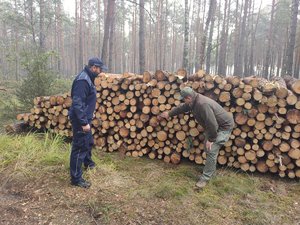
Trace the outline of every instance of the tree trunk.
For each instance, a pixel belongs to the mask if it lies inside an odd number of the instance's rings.
[[[45,29],[45,0],[39,0],[40,17],[39,20],[39,47],[41,52],[44,52],[46,50],[46,46],[45,44],[46,40]]]
[[[121,27],[121,31],[122,35],[121,34],[122,39],[121,43],[122,49],[122,53],[121,68],[120,66],[121,70],[119,71],[126,71],[127,69],[128,64],[126,55],[125,46],[125,20],[123,20],[122,23]],[[125,3],[124,0],[122,0],[121,3],[121,7],[123,8],[125,7]],[[123,11],[122,15],[123,17],[124,18],[125,18],[126,12]]]
[[[199,4],[198,3],[197,14],[197,18],[195,23],[196,27],[196,38],[195,42],[196,47],[195,60],[195,71],[197,71],[201,68],[200,64],[200,60],[201,54],[200,56],[201,42],[201,35],[203,34],[202,29],[203,26],[202,25],[200,17],[200,10],[201,0]]]
[[[296,52],[295,66],[294,71],[294,77],[298,79],[300,79],[300,49],[298,48]],[[300,36],[299,39],[298,43],[300,43]]]
[[[203,69],[203,67],[205,60],[205,52],[207,36],[209,27],[212,20],[214,9],[215,3],[216,5],[216,0],[210,0],[209,7],[208,15],[206,20],[205,27],[201,42],[200,55],[200,69]]]
[[[216,46],[217,44],[216,48],[215,53],[216,51],[215,56],[215,61],[213,74],[217,74],[218,68],[219,51],[220,43],[220,33],[221,21],[222,17],[221,14],[221,10],[222,4],[220,3],[218,7],[218,15],[217,13],[218,22],[217,31]]]
[[[245,43],[246,28],[246,24],[248,13],[248,9],[249,1],[247,0],[245,0],[244,5],[242,22],[239,36],[238,40],[237,55],[235,58],[235,62],[234,75],[241,76],[243,76],[243,67],[244,61]]]
[[[185,0],[185,8],[184,25],[185,23],[184,30],[184,42],[183,57],[183,61],[182,66],[184,69],[188,69],[189,64],[188,59],[188,51],[189,33],[189,13],[188,0]]]
[[[107,12],[105,21],[104,34],[102,50],[102,54],[101,57],[105,65],[106,64],[108,63],[109,50],[108,48],[109,43],[109,39],[111,24],[111,20],[112,20],[111,16],[113,13],[114,12],[115,0],[110,0],[108,1]]]
[[[74,39],[75,47],[75,58],[74,56],[75,66],[76,70],[79,70],[78,60],[79,50],[79,46],[78,48],[79,42],[79,37],[78,39],[79,35],[78,28],[79,30],[79,24],[78,20],[79,22],[78,9],[78,0],[75,0],[75,41]]]
[[[257,15],[257,17],[255,25],[253,24],[252,23],[251,32],[251,44],[250,48],[249,65],[249,73],[244,75],[250,75],[254,75],[254,54],[255,40],[256,32],[260,16],[260,14],[262,2],[261,2]],[[252,16],[253,18],[255,2],[253,2],[253,5]],[[253,22],[254,24],[254,21]]]
[[[240,76],[241,76],[240,71],[238,71],[240,60],[237,58],[239,57],[240,45],[239,45],[241,29],[241,25],[240,20],[241,22],[241,16],[239,12],[239,0],[236,0],[236,4],[235,15],[235,20],[234,37],[234,70],[233,75]]]
[[[291,16],[290,29],[287,47],[286,54],[284,60],[282,71],[282,75],[293,75],[293,57],[294,53],[296,36],[297,24],[297,19],[299,4],[299,0],[293,0],[291,10]]]
[[[111,5],[110,26],[109,44],[109,55],[108,66],[112,72],[113,70],[114,72],[113,63],[114,45],[115,39],[114,41],[115,34],[114,36],[115,30],[115,0],[113,1],[111,1]]]
[[[267,47],[265,60],[263,73],[263,77],[267,79],[270,77],[269,70],[270,65],[271,51],[272,44],[273,40],[272,41],[273,35],[273,28],[275,8],[275,0],[273,0],[272,3],[271,15],[270,24],[268,39],[268,42]]]
[[[249,0],[249,3],[247,13],[248,14],[246,23],[245,40],[245,45],[244,60],[244,65],[243,63],[244,68],[244,72],[243,76],[248,76],[249,74],[248,68],[249,66],[249,56],[248,58],[249,52],[249,47],[248,42],[249,44],[250,28],[250,24],[253,23],[252,17],[250,16],[251,14],[252,3],[253,5],[255,1]]]
[[[139,73],[142,74],[144,73],[145,69],[145,29],[144,12],[144,5],[145,1],[144,0],[140,0],[140,7],[139,28]]]
[[[216,3],[217,5],[216,1],[212,1],[211,4],[213,4],[212,6],[211,17],[210,30],[209,32],[208,43],[206,57],[206,73],[210,74],[210,63],[211,59],[212,45],[212,41],[214,26],[215,19]]]
[[[14,34],[15,50],[15,55],[16,59],[15,60],[15,78],[17,82],[19,79],[19,69],[20,65],[19,60],[20,62],[19,51],[19,45],[18,32],[15,28],[14,30]],[[17,1],[15,0],[14,3],[14,11],[17,15],[18,9]]]
[[[84,18],[83,11],[83,0],[79,0],[79,25],[78,42],[79,40],[78,47],[79,45],[78,52],[78,70],[80,70],[82,69],[83,61],[84,43],[83,42],[83,22]]]
[[[228,36],[229,22],[229,18],[230,10],[231,0],[225,0],[224,12],[223,23],[222,27],[221,38],[220,49],[219,58],[218,63],[219,61],[218,70],[218,74],[226,76],[226,66],[227,68],[226,62],[227,48]]]
[[[101,33],[102,29],[101,22],[101,17],[104,15],[101,15],[101,0],[97,0],[97,23],[98,27],[97,25],[98,33],[97,31],[98,35],[98,43],[97,43],[99,47],[98,47],[97,51],[98,49],[97,53],[100,57],[101,53],[101,47],[100,49],[101,43]]]
[[[62,15],[62,11],[63,5],[62,7],[62,2],[59,0],[57,4],[57,11],[56,15],[57,19],[57,42],[58,40],[57,47],[57,51],[60,52],[60,55],[57,60],[58,67],[58,71],[62,74],[66,73],[65,72],[63,69],[63,67],[65,64],[65,57],[63,32],[63,24]]]

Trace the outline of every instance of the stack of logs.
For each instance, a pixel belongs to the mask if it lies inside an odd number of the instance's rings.
[[[146,72],[142,76],[128,73],[122,74],[101,74],[95,81],[97,92],[97,100],[95,114],[92,124],[92,130],[95,142],[98,147],[110,152],[119,150],[129,156],[138,157],[145,155],[152,159],[161,159],[168,163],[179,163],[182,158],[186,158],[198,164],[204,164],[206,157],[204,149],[204,130],[194,119],[191,114],[183,114],[168,120],[158,121],[157,117],[161,112],[171,109],[180,104],[179,95],[180,89],[186,86],[190,86],[197,92],[216,100],[229,112],[233,114],[236,124],[230,139],[220,151],[217,163],[251,172],[258,171],[264,173],[268,171],[283,177],[287,176],[291,178],[300,177],[300,80],[296,80],[291,77],[280,78],[276,77],[269,81],[261,78],[251,77],[246,78],[213,76],[200,71],[187,77],[186,72],[180,69],[175,75],[159,70],[154,73]],[[69,93],[64,95],[45,97],[38,97],[34,99],[34,108],[31,109],[31,113],[18,115],[18,120],[23,120],[38,128],[45,128],[56,133],[66,136],[72,136],[71,126],[67,116],[72,101]]]

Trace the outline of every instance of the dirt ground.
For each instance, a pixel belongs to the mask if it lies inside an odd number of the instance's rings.
[[[53,224],[61,225],[80,224],[108,224],[112,225],[151,224],[187,224],[290,224],[300,224],[300,190],[299,183],[280,180],[274,180],[270,178],[253,177],[242,174],[238,174],[229,170],[219,169],[217,174],[219,178],[209,184],[208,189],[199,194],[193,188],[194,183],[197,179],[199,169],[192,164],[175,166],[146,159],[126,159],[122,160],[114,156],[103,162],[94,170],[84,173],[92,183],[91,189],[81,189],[70,185],[68,175],[68,169],[63,166],[52,170],[38,177],[27,177],[22,175],[11,177],[7,176],[1,179],[0,200],[0,224]],[[232,179],[242,179],[239,184],[230,183]],[[250,187],[246,182],[251,179]]]

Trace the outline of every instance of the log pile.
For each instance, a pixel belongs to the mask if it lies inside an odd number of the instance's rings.
[[[300,176],[300,97],[298,80],[288,83],[286,78],[275,78],[270,81],[255,77],[246,78],[213,76],[200,71],[188,77],[184,70],[180,70],[175,74],[159,70],[155,72],[145,72],[142,76],[128,73],[122,74],[101,74],[95,81],[97,92],[97,100],[95,116],[92,122],[92,130],[95,142],[98,147],[110,152],[119,150],[128,156],[139,157],[146,155],[152,159],[158,159],[176,164],[180,162],[182,158],[186,158],[198,164],[205,164],[206,154],[204,150],[204,130],[194,119],[191,114],[183,114],[168,120],[158,121],[157,117],[161,112],[171,109],[180,104],[179,96],[180,89],[186,86],[190,86],[197,92],[216,100],[229,112],[233,114],[236,124],[230,139],[220,151],[217,163],[251,172],[258,171],[262,173],[270,172],[283,177],[295,178]],[[32,126],[39,128],[46,128],[56,133],[67,136],[72,136],[71,126],[67,116],[71,101],[70,94],[58,95],[60,96],[40,97],[34,99],[34,107],[30,113],[18,115],[18,119],[26,121]]]

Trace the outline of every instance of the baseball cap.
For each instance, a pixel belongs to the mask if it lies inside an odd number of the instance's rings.
[[[96,57],[93,57],[88,60],[88,64],[89,66],[93,66],[100,67],[103,72],[104,72],[108,71],[108,67],[105,65],[104,64],[100,58]]]
[[[184,87],[180,92],[180,100],[184,99],[185,97],[193,95],[194,92],[192,88],[188,87]]]

